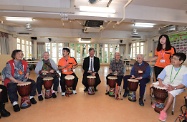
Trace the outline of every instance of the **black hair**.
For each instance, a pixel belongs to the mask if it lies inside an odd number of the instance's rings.
[[[65,50],[69,53],[70,53],[70,49],[68,48],[63,48],[63,50]]]
[[[89,48],[89,52],[95,49],[93,48]]]
[[[173,54],[173,56],[175,56],[179,58],[179,61],[183,61],[182,64],[186,59],[186,55],[183,53],[178,52],[178,53]]]
[[[163,37],[167,38],[166,39],[166,45],[165,49],[166,51],[170,50],[172,46],[171,46],[169,38],[169,36],[164,34],[162,36],[161,34],[158,41],[157,50],[157,51],[161,51],[162,49],[162,44],[160,43],[160,39]]]
[[[22,50],[17,50],[17,49],[13,51],[11,55],[12,59],[15,59],[15,57],[18,52],[22,52]]]

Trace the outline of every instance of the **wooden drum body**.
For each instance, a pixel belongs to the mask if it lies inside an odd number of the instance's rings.
[[[48,99],[52,97],[52,92],[51,88],[53,84],[53,77],[45,77],[44,79],[43,77],[45,91],[45,99]]]
[[[109,76],[108,79],[108,81],[107,81],[110,88],[109,92],[109,96],[114,97],[115,97],[115,88],[117,81],[117,77],[115,76]]]
[[[128,100],[134,102],[136,101],[136,89],[137,91],[139,81],[135,79],[128,79],[128,90],[129,88]]]
[[[73,93],[72,89],[73,91],[72,87],[74,82],[74,76],[72,75],[66,75],[65,78],[66,90],[66,94],[68,94],[68,95]]]
[[[87,80],[89,88],[88,89],[88,94],[90,95],[94,95],[95,93],[94,84],[95,86],[95,81],[96,77],[94,76],[87,76]]]
[[[23,108],[27,108],[31,106],[30,98],[29,98],[31,91],[31,82],[24,82],[26,83],[18,84],[17,85],[18,92],[21,97],[21,101],[20,108],[25,109]]]
[[[155,98],[156,102],[154,110],[159,113],[161,113],[159,112],[163,110],[165,101],[168,96],[168,93],[165,87],[161,87],[157,85],[153,85],[152,87],[153,91],[153,94]]]

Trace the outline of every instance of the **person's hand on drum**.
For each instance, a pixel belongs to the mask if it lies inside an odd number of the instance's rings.
[[[94,72],[93,71],[92,76],[95,76],[96,73]]]
[[[114,71],[113,75],[117,76],[118,74],[118,72],[116,71]]]
[[[134,79],[141,80],[142,78],[142,77],[138,77]]]
[[[27,79],[29,78],[29,74],[28,72],[25,76],[26,80]]]
[[[162,87],[166,87],[165,86],[162,82],[159,82],[158,86]]]
[[[53,73],[54,73],[54,70],[51,70],[48,72]]]
[[[21,84],[24,82],[17,80],[16,79],[16,83]]]
[[[92,73],[92,71],[90,70],[88,70],[88,73]]]
[[[171,91],[174,90],[174,87],[170,85],[167,86],[167,91]]]
[[[131,79],[134,79],[136,77],[133,75],[132,74]]]

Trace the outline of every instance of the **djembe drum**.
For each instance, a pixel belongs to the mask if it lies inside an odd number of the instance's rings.
[[[129,88],[128,100],[134,102],[136,101],[136,91],[138,87],[138,82],[139,84],[138,80],[134,79],[128,79],[128,90]]]
[[[108,81],[107,81],[110,88],[109,91],[109,96],[114,97],[115,95],[115,88],[117,81],[117,77],[115,76],[109,76],[108,79]]]
[[[53,77],[45,77],[44,79],[43,77],[45,91],[45,99],[48,99],[52,97],[52,92],[51,88],[53,84]]]
[[[167,88],[166,87],[162,87],[158,86],[158,84],[153,83],[151,88],[153,89],[153,94],[155,98],[155,102],[156,101],[154,110],[159,113],[161,113],[159,112],[163,110],[165,101],[168,96]]]
[[[89,88],[88,89],[88,94],[90,95],[94,95],[95,93],[95,89],[94,88],[96,76],[87,76],[87,80]]]
[[[17,84],[17,86],[18,92],[21,97],[21,101],[20,108],[25,109],[23,108],[27,108],[31,106],[30,98],[29,98],[31,91],[31,82],[24,82],[26,83]]]
[[[66,75],[65,78],[66,90],[66,94],[68,94],[68,95],[73,93],[72,89],[73,91],[72,87],[74,82],[74,76],[72,75]]]

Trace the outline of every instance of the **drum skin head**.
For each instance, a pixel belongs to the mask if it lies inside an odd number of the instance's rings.
[[[118,78],[115,76],[109,76],[108,79],[116,80]]]
[[[53,77],[46,77],[44,78],[42,79],[44,80],[53,80]]]
[[[138,82],[138,80],[134,79],[128,79],[128,81],[133,82]]]
[[[74,76],[72,75],[67,75],[66,74],[65,79],[70,80],[74,79]]]
[[[30,85],[32,83],[30,82],[23,82],[25,83],[17,84],[17,86],[23,86]]]

